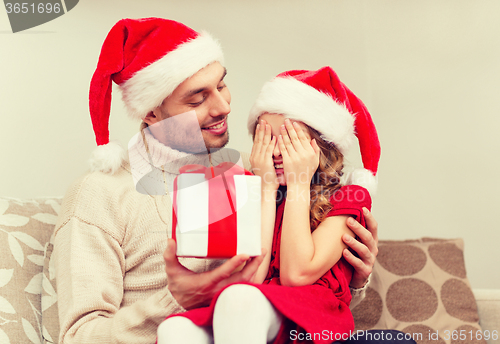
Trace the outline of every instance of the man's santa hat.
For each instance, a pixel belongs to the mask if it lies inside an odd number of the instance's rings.
[[[376,176],[380,154],[380,144],[375,126],[367,109],[360,99],[351,92],[339,79],[336,73],[329,67],[324,67],[316,71],[296,70],[284,72],[265,84],[251,110],[248,120],[249,133],[253,134],[260,114],[269,113],[281,114],[288,118],[302,122],[320,132],[323,139],[334,144],[344,155],[358,137],[364,169],[356,169],[350,175],[347,183],[361,185],[373,194],[376,190],[377,182]]]
[[[108,34],[103,44],[99,60],[90,85],[89,103],[90,113],[98,147],[93,154],[90,162],[92,171],[114,172],[118,169],[124,157],[124,150],[116,143],[109,141],[109,121],[111,101],[112,81],[119,85],[129,115],[133,118],[144,119],[148,113],[157,107],[184,81],[209,64],[216,61],[223,63],[223,55],[220,45],[206,32],[199,33],[179,22],[158,18],[146,18],[142,19],[124,19],[115,24]]]

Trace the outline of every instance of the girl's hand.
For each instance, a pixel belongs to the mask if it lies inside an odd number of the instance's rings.
[[[277,141],[283,158],[284,172],[287,185],[298,184],[305,184],[309,185],[313,176],[319,165],[319,161],[320,149],[315,140],[309,140],[306,136],[303,130],[297,122],[292,123],[289,119],[285,119],[285,123],[281,127],[281,134]]]
[[[276,144],[276,137],[271,135],[271,126],[261,119],[260,122],[257,126],[250,158],[250,162],[252,166],[252,170],[254,174],[260,176],[262,180],[262,186],[263,190],[267,189],[272,190],[277,190],[279,186],[273,160],[273,150]]]

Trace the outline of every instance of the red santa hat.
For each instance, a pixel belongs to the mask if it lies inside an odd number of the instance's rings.
[[[248,119],[248,131],[253,134],[259,116],[265,113],[272,113],[281,114],[288,118],[303,122],[321,133],[323,139],[334,144],[344,155],[358,137],[364,169],[357,169],[350,173],[348,183],[364,186],[371,194],[375,192],[377,184],[376,176],[380,154],[380,145],[376,129],[368,110],[359,98],[342,83],[335,72],[329,67],[324,67],[316,71],[296,70],[284,72],[265,84],[251,110]]]
[[[96,170],[113,173],[121,164],[125,151],[116,143],[109,141],[109,121],[111,101],[112,80],[118,85],[122,93],[122,98],[131,118],[142,119],[151,111],[157,107],[185,80],[209,64],[216,61],[223,63],[223,55],[220,45],[206,32],[199,33],[179,22],[158,18],[146,18],[142,19],[124,19],[115,24],[108,34],[103,44],[99,60],[90,85],[89,101],[90,113],[98,147],[91,158],[91,170]]]

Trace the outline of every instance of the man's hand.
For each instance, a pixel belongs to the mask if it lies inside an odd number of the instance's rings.
[[[363,208],[363,213],[365,217],[367,227],[366,229],[351,217],[347,218],[347,224],[357,237],[357,240],[345,234],[342,239],[347,246],[353,251],[357,253],[358,257],[356,257],[348,248],[344,249],[343,255],[347,262],[353,266],[354,270],[352,279],[350,285],[351,288],[357,289],[363,287],[366,283],[372,271],[378,251],[378,225],[372,214],[365,208]]]
[[[173,239],[169,239],[164,254],[168,283],[168,287],[172,295],[183,308],[187,309],[191,309],[208,305],[214,296],[220,289],[229,284],[237,282],[250,282],[262,261],[264,256],[260,256],[250,259],[248,255],[236,255],[214,270],[201,273],[196,273],[186,268],[180,264],[176,255],[176,243]],[[239,271],[234,271],[245,262],[245,266]]]

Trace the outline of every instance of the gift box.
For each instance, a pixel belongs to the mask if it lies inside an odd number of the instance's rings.
[[[185,257],[214,258],[228,258],[238,254],[247,254],[251,256],[257,256],[261,254],[261,179],[233,163],[225,162],[214,167],[207,167],[199,165],[187,165],[180,169],[180,175],[175,178],[173,188],[173,207],[172,236],[177,243],[177,255]]]

